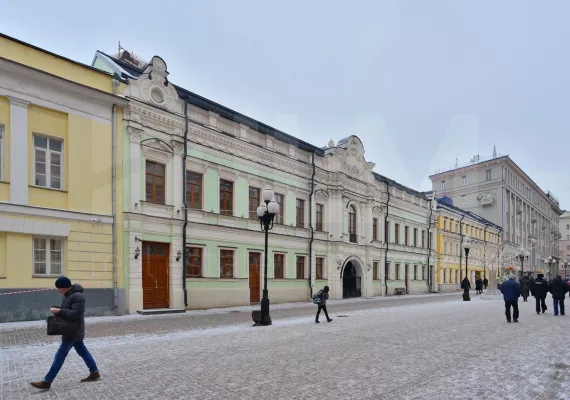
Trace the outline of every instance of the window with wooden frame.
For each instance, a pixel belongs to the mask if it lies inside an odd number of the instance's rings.
[[[305,256],[297,256],[296,259],[296,279],[305,279]]]
[[[274,219],[274,223],[279,224],[283,224],[284,222],[284,196],[280,194],[275,193],[274,195],[274,199],[275,201],[278,205],[278,213],[275,217]]]
[[[404,242],[405,246],[409,246],[409,227],[407,226],[405,226],[405,231]]]
[[[145,177],[146,201],[149,202],[159,204],[165,204],[165,165],[151,161],[146,160],[145,165]]]
[[[258,188],[253,187],[249,187],[249,218],[252,220],[258,220],[259,218],[257,214],[257,209],[260,205],[260,189]]]
[[[357,231],[356,220],[356,212],[355,207],[351,205],[349,209],[349,240],[352,244],[357,242],[356,229]]]
[[[427,266],[423,266],[422,269],[422,280],[427,280]]]
[[[202,277],[203,253],[203,249],[198,247],[187,247],[186,252],[186,257],[185,261],[186,267],[186,277]]]
[[[377,218],[373,218],[372,231],[373,238],[371,238],[375,241],[377,241],[378,237],[377,232],[378,234],[378,220]]]
[[[445,269],[443,269],[443,282],[444,284],[447,283],[447,270]]]
[[[390,239],[390,223],[389,221],[385,221],[384,238],[385,243],[388,243]]]
[[[400,276],[400,264],[395,264],[395,280],[399,280]]]
[[[220,214],[232,216],[233,214],[233,182],[226,180],[220,180]]]
[[[202,182],[203,178],[202,174],[186,171],[186,199],[187,205],[189,209],[202,210],[202,188],[203,184]]]
[[[234,278],[234,250],[220,250],[220,278]]]
[[[305,200],[301,199],[296,199],[296,226],[299,227],[304,227],[305,225]]]
[[[416,247],[417,247],[417,239],[418,229],[416,228],[414,228],[413,233],[413,246]]]
[[[317,203],[316,206],[316,231],[323,231],[323,217],[324,205]]]
[[[33,275],[58,275],[62,274],[63,256],[63,241],[59,239],[41,238],[33,237]]]
[[[414,275],[413,280],[418,280],[418,266],[416,265],[414,265]]]
[[[277,279],[283,279],[284,277],[284,254],[274,254],[274,278]]]
[[[386,262],[385,265],[385,269],[384,274],[385,280],[390,280],[389,272],[390,270],[390,263]]]
[[[379,273],[378,268],[379,270],[378,262],[373,262],[373,280],[378,280],[379,278]]]
[[[56,189],[62,189],[63,149],[63,141],[59,139],[50,138],[34,134],[33,136],[34,146],[34,182],[35,186]]]
[[[433,234],[434,233],[430,232],[429,237],[429,245],[430,249],[433,248]]]
[[[316,257],[316,279],[324,279],[323,268],[324,270],[324,258],[320,257]]]
[[[424,248],[425,248],[425,230],[422,230],[421,239],[421,247]]]
[[[400,226],[397,222],[395,225],[395,238],[394,242],[397,244],[401,243],[400,242]]]

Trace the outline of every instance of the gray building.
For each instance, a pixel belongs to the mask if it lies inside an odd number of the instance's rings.
[[[560,251],[559,256],[562,261],[560,267],[561,274],[565,276],[567,275],[570,276],[570,266],[569,264],[565,270],[564,268],[564,263],[565,259],[570,264],[570,212],[566,211],[560,218],[559,227],[560,234],[561,236],[559,245]]]
[[[560,217],[563,212],[556,197],[550,192],[543,191],[509,156],[495,155],[486,159],[476,156],[468,163],[437,171],[430,176],[433,190],[438,198],[445,196],[451,198],[456,206],[476,214],[502,227],[502,235],[504,242],[531,249],[528,263],[531,271],[544,268],[544,260],[550,256],[559,260],[559,247],[561,235],[559,228]]]

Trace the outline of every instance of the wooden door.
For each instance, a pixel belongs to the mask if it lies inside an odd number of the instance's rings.
[[[143,309],[169,308],[169,275],[168,271],[169,265],[169,245],[162,243],[143,242],[142,274],[143,298]]]
[[[256,303],[260,301],[260,265],[261,253],[249,253],[249,276],[250,298],[250,303]]]

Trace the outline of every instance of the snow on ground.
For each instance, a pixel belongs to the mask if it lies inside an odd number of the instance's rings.
[[[413,305],[361,309],[362,303],[354,302],[354,310],[335,314],[333,301],[329,306],[334,321],[329,324],[323,316],[320,324],[315,324],[312,316],[300,315],[285,319],[276,319],[271,327],[253,327],[247,324],[161,334],[126,335],[86,340],[104,377],[101,382],[82,384],[77,383],[87,372],[79,357],[72,352],[50,391],[42,394],[42,399],[256,399],[472,399],[570,399],[570,354],[564,349],[570,317],[553,316],[551,308],[543,315],[534,314],[534,303],[521,303],[520,323],[506,324],[502,301],[483,301],[473,296],[473,302],[464,302],[455,294],[438,303],[424,303],[420,297]],[[42,377],[48,369],[57,345],[12,346],[0,350],[0,395],[1,399],[40,398],[28,382]]]

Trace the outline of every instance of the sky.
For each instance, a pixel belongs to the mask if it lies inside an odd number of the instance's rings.
[[[570,37],[570,2],[563,0],[540,2],[529,0],[476,1],[438,0],[359,0],[352,2],[332,0],[269,2],[260,0],[156,1],[141,0],[129,4],[102,0],[85,6],[81,2],[64,0],[48,2],[32,0],[25,2],[8,1],[1,6],[0,32],[67,57],[90,65],[96,50],[116,54],[118,43],[147,61],[157,54],[167,62],[171,82],[320,147],[354,133],[364,142],[366,160],[376,163],[375,171],[417,190],[431,190],[429,175],[440,169],[467,162],[475,155],[491,156],[495,145],[498,153],[509,155],[543,190],[550,190],[559,198],[561,208],[570,209],[569,149]]]

